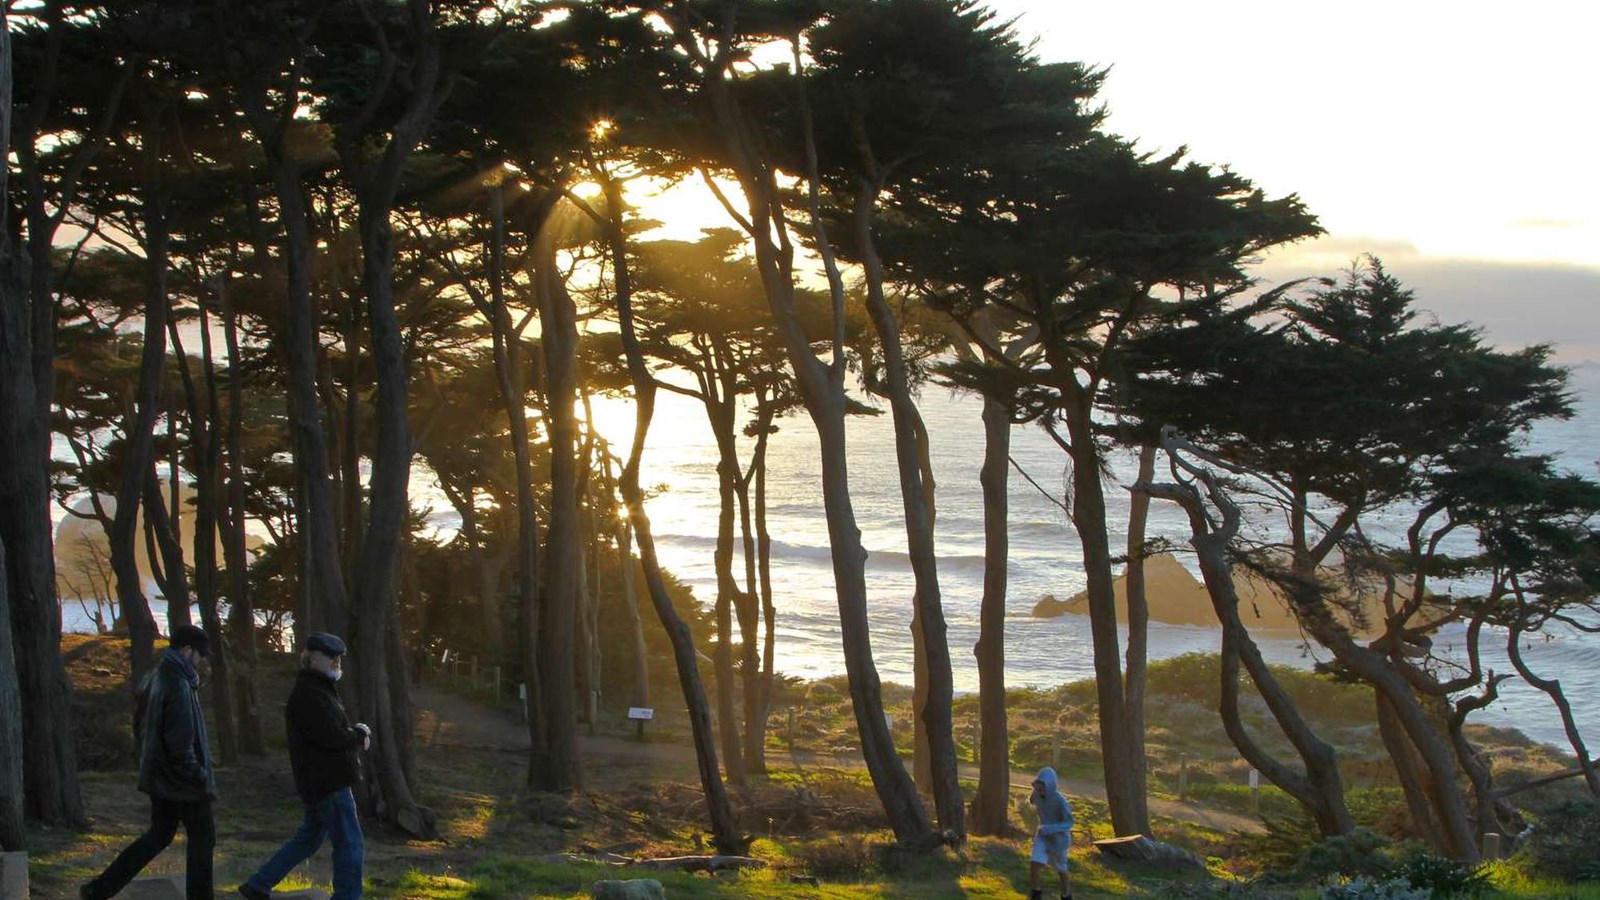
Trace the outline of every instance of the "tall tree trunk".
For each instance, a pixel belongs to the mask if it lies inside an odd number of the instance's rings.
[[[10,597],[4,544],[0,542],[0,852],[18,852],[24,848],[24,764],[22,731],[23,711],[11,630]],[[9,38],[0,34],[0,103],[9,110]],[[0,231],[0,265],[10,265],[5,234]],[[0,28],[5,27],[4,15],[0,12]]]
[[[628,622],[633,650],[633,686],[630,695],[630,706],[650,708],[649,658],[640,611],[635,576],[635,558],[632,551],[632,531],[629,516],[613,516],[619,575],[619,585]],[[607,506],[620,494],[611,472],[612,456],[602,442],[601,469]]]
[[[297,618],[297,630],[302,637],[312,629],[345,628],[350,619],[330,479],[330,461],[317,385],[319,311],[311,290],[311,230],[299,173],[281,145],[281,137],[269,142],[258,128],[257,137],[263,140],[273,170],[284,239],[288,298],[287,355],[290,378],[290,418],[301,502],[298,531],[305,565],[303,574],[306,609]]]
[[[603,182],[609,214],[603,224],[613,265],[619,326],[636,403],[634,440],[619,480],[651,602],[669,639],[689,720],[700,779],[705,794],[714,844],[722,853],[742,853],[747,843],[738,828],[719,769],[709,705],[700,676],[692,631],[677,611],[668,592],[656,552],[639,477],[643,451],[653,417],[657,385],[650,372],[639,342],[632,307],[631,275],[623,226],[621,184],[609,179]]]
[[[409,512],[408,485],[413,451],[408,418],[408,374],[393,288],[394,253],[388,193],[381,187],[374,193],[370,185],[358,196],[363,262],[363,280],[376,383],[375,411],[376,440],[373,454],[368,524],[352,581],[353,587],[349,621],[357,703],[363,719],[373,730],[371,786],[377,793],[370,807],[414,834],[432,836],[432,814],[418,804],[404,762],[413,736],[407,727],[410,713],[403,689],[399,701],[390,691],[395,684],[404,686],[403,661],[391,652],[399,643],[390,633],[396,626],[395,581],[396,569]]]
[[[24,758],[22,725],[24,713],[12,632],[11,595],[5,541],[0,538],[0,852],[14,852],[24,849]],[[21,303],[24,281],[10,230],[9,216],[0,216],[0,355],[14,351],[8,329],[15,323],[10,310]],[[10,147],[13,92],[12,50],[6,8],[0,6],[0,146]],[[11,414],[9,399],[11,387],[8,368],[0,369],[0,414]],[[9,168],[0,166],[0,208],[10,209]],[[13,463],[8,446],[0,445],[0,464]],[[10,436],[9,429],[0,435]]]
[[[1147,807],[1148,780],[1146,755],[1144,706],[1147,678],[1149,610],[1145,578],[1145,537],[1150,499],[1147,493],[1135,491],[1131,494],[1127,543],[1128,562],[1125,583],[1127,610],[1128,644],[1126,651],[1124,693],[1132,777],[1137,784],[1141,807]],[[1140,448],[1137,481],[1148,482],[1153,476],[1157,448],[1152,444]]]
[[[985,436],[984,461],[980,471],[984,516],[984,575],[980,619],[980,636],[974,650],[978,666],[981,733],[980,780],[971,810],[973,832],[985,835],[1002,835],[1007,831],[1010,787],[1009,740],[1005,686],[1005,636],[1008,553],[1008,491],[1011,425],[1009,408],[1000,401],[985,397],[982,416]]]
[[[539,634],[540,685],[546,728],[546,745],[534,748],[529,775],[530,785],[541,790],[568,791],[581,786],[574,705],[577,592],[581,553],[577,469],[577,432],[573,406],[577,396],[577,315],[574,301],[562,282],[556,259],[556,246],[551,219],[545,218],[534,241],[535,291],[539,304],[542,348],[546,371],[547,423],[551,455],[551,509],[546,551],[547,566]]]
[[[1105,503],[1100,477],[1100,461],[1091,423],[1092,401],[1087,390],[1068,378],[1062,383],[1064,418],[1068,433],[1067,447],[1071,461],[1072,498],[1071,517],[1082,548],[1099,712],[1099,725],[1108,809],[1116,835],[1149,834],[1150,826],[1145,793],[1139,775],[1140,765],[1135,765],[1121,661]],[[1060,371],[1072,373],[1070,364],[1058,365]]]
[[[169,234],[161,152],[164,106],[155,102],[144,111],[141,202],[144,231],[144,331],[134,408],[127,415],[123,429],[126,450],[111,531],[108,536],[112,567],[116,577],[119,603],[130,626],[133,683],[137,686],[154,666],[156,627],[149,609],[136,559],[137,524],[141,497],[148,498],[153,452],[155,420],[159,412],[159,400],[166,353],[166,325],[171,305],[166,293]],[[149,520],[154,509],[145,512]]]
[[[719,729],[726,778],[731,785],[745,784],[745,771],[742,762],[741,727],[735,704],[733,609],[739,589],[733,573],[736,490],[740,471],[734,438],[735,397],[718,395],[718,380],[714,374],[706,379],[705,405],[719,450],[717,467],[719,508],[714,560],[717,587],[715,607],[717,638],[714,661]],[[746,685],[746,705],[750,699]]]
[[[497,643],[498,656],[510,656],[513,650],[521,664],[528,707],[527,721],[532,748],[545,746],[545,716],[540,712],[541,696],[537,643],[538,525],[530,442],[520,329],[513,323],[505,294],[505,225],[503,187],[497,183],[490,188],[490,262],[488,271],[490,294],[481,312],[489,319],[495,367],[507,420],[516,473],[517,554],[516,593],[519,604],[515,643],[509,648],[503,640]]]
[[[47,28],[46,48],[30,87],[30,117],[20,122],[12,122],[12,103],[3,104],[8,149],[16,154],[23,187],[19,205],[9,191],[9,166],[0,178],[0,198],[8,212],[0,233],[10,242],[10,210],[20,205],[27,237],[0,254],[0,511],[0,540],[7,555],[13,648],[23,709],[24,813],[45,824],[79,826],[84,820],[72,733],[71,689],[59,655],[61,623],[52,540],[50,471],[52,455],[51,415],[56,351],[54,236],[63,218],[75,204],[80,176],[103,146],[136,66],[129,62],[108,90],[97,125],[83,139],[63,170],[47,173],[39,157],[37,139],[52,108],[64,33],[64,2],[50,0],[40,14]]]
[[[767,672],[763,668],[764,658],[758,650],[761,611],[758,606],[760,591],[755,533],[753,528],[750,489],[755,470],[752,462],[752,468],[736,478],[735,484],[744,575],[744,583],[736,596],[743,647],[744,673],[744,706],[745,724],[743,750],[745,770],[748,774],[765,776],[767,772],[765,760],[765,741],[769,702],[767,686]],[[758,419],[757,430],[765,427]]]
[[[816,173],[815,145],[807,114],[806,138],[813,227],[828,272],[834,319],[833,358],[826,365],[813,353],[810,336],[802,325],[797,310],[793,251],[773,170],[755,152],[748,124],[729,90],[725,58],[709,59],[706,85],[713,114],[748,206],[750,218],[743,223],[754,242],[757,267],[774,324],[796,378],[802,399],[818,435],[825,517],[828,529],[847,678],[864,760],[897,842],[916,848],[937,841],[914,783],[897,755],[884,714],[880,679],[872,656],[864,568],[866,556],[849,491],[848,457],[844,419],[848,409],[843,384],[845,367],[843,289],[818,209],[819,178]]]
[[[752,453],[752,470],[755,494],[754,507],[756,575],[763,619],[762,671],[760,701],[756,725],[758,730],[755,740],[764,748],[768,716],[772,705],[775,686],[775,608],[773,597],[771,567],[772,539],[768,528],[766,483],[768,438],[774,413],[763,392],[757,389],[757,415],[758,437]],[[764,751],[760,757],[761,771],[765,772]]]
[[[195,478],[194,585],[202,622],[210,641],[211,689],[214,711],[211,729],[217,736],[221,762],[229,766],[237,762],[239,746],[233,711],[231,653],[220,615],[217,585],[218,571],[216,556],[218,510],[221,490],[220,467],[220,444],[215,431],[217,399],[208,312],[203,298],[199,303],[199,328],[201,343],[201,363],[206,392],[203,399],[192,373],[179,331],[173,321],[168,324],[184,392]],[[173,472],[177,472],[175,449]]]
[[[265,751],[256,687],[258,657],[255,616],[249,583],[242,436],[244,409],[241,361],[237,331],[237,320],[230,293],[219,287],[228,369],[228,417],[226,431],[227,461],[223,550],[229,581],[229,631],[237,664],[234,668],[234,690],[241,742],[245,752],[259,756]],[[213,395],[216,390],[214,377],[209,375]],[[219,408],[213,397],[213,410]]]

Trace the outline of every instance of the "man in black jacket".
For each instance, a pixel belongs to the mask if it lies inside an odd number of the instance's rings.
[[[333,845],[334,891],[331,900],[356,900],[361,897],[364,843],[351,788],[359,778],[358,750],[370,747],[370,729],[364,724],[351,725],[334,686],[342,675],[342,658],[347,649],[343,641],[335,635],[320,632],[309,635],[302,663],[285,710],[290,761],[296,788],[306,809],[299,831],[237,890],[249,900],[268,900],[272,888],[320,847],[325,835]]]
[[[192,625],[182,625],[172,631],[169,644],[156,670],[147,676],[139,691],[135,730],[141,746],[138,789],[151,797],[151,823],[146,832],[127,846],[99,876],[79,888],[80,900],[101,900],[115,895],[172,841],[180,822],[187,836],[186,895],[190,900],[212,900],[215,830],[211,805],[217,796],[204,719],[197,692],[199,680],[196,661],[209,653],[209,640],[204,630]]]

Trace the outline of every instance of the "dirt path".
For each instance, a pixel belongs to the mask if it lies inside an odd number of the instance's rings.
[[[527,728],[504,714],[466,698],[431,686],[413,688],[412,697],[416,706],[418,735],[425,744],[441,748],[462,747],[518,753],[526,752],[530,744]],[[693,778],[696,760],[691,746],[673,743],[642,743],[615,737],[579,735],[580,750],[591,778],[656,773],[668,768]],[[1189,822],[1222,831],[1260,833],[1263,829],[1258,819],[1193,803],[1152,797],[1148,805],[1153,815]],[[863,769],[865,763],[858,757],[800,752],[775,754],[797,769],[820,768]],[[1068,795],[1105,802],[1104,786],[1092,779],[1062,779],[1061,790]],[[1013,771],[1011,785],[1025,792],[1031,787],[1032,774]],[[980,774],[976,765],[962,764],[960,776],[976,780]]]

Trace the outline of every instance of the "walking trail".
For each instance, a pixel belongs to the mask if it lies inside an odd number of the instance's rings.
[[[527,728],[501,712],[470,699],[427,684],[412,690],[419,737],[426,745],[442,748],[459,747],[524,754],[531,745]],[[579,735],[580,753],[590,771],[605,771],[610,768],[694,770],[696,760],[692,746],[677,743],[641,742],[608,736]],[[1226,832],[1262,833],[1262,824],[1255,818],[1186,801],[1152,797],[1148,801],[1151,814]],[[798,769],[865,769],[864,761],[858,756],[823,754],[800,751],[774,754]],[[1092,779],[1062,778],[1059,787],[1067,795],[1105,802],[1104,785]],[[1033,773],[1013,770],[1011,785],[1025,792],[1031,787]],[[978,766],[962,763],[959,774],[964,778],[978,779]]]

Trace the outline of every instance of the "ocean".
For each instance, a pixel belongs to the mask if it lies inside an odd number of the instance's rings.
[[[1032,606],[1046,594],[1065,600],[1086,585],[1077,540],[1057,500],[1068,474],[1061,449],[1037,426],[1015,426],[1011,456],[1039,487],[1011,471],[1006,649],[1008,686],[1051,686],[1092,676],[1092,648],[1087,616],[1031,617]],[[769,446],[769,529],[774,538],[772,567],[777,623],[776,666],[783,674],[810,679],[844,672],[814,428],[803,410],[780,420]],[[957,692],[977,692],[978,680],[973,648],[978,638],[983,566],[982,504],[978,475],[983,449],[980,399],[929,385],[918,401],[930,433],[937,492],[936,540],[939,572]],[[648,503],[661,561],[708,603],[715,598],[713,551],[718,510],[715,446],[699,402],[663,390],[647,446],[642,483],[658,491]],[[882,680],[909,684],[912,678],[911,601],[914,583],[906,550],[890,415],[852,417],[848,425],[852,498],[866,549],[872,653]],[[1600,636],[1558,629],[1527,638],[1525,657],[1538,672],[1559,676],[1587,738],[1600,743]],[[1567,469],[1600,477],[1600,363],[1585,363],[1571,372],[1578,413],[1571,421],[1543,424],[1530,438],[1531,449],[1557,455]],[[1514,678],[1501,687],[1501,700],[1475,715],[1474,721],[1515,726],[1538,740],[1567,746],[1558,715],[1546,696]],[[1218,650],[1218,628],[1151,622],[1148,647],[1151,659]],[[439,533],[452,535],[460,522],[428,471],[418,466],[412,477],[412,499]],[[1113,551],[1124,548],[1132,459],[1113,459],[1106,494]],[[597,425],[613,446],[626,447],[631,438],[633,409],[629,401],[595,398]],[[1273,661],[1308,668],[1327,654],[1289,635],[1256,635],[1264,654]],[[1172,505],[1154,502],[1146,535],[1186,547],[1187,525]],[[78,602],[62,604],[66,630],[93,630]],[[1446,627],[1434,643],[1447,654],[1460,654],[1464,627]],[[1508,673],[1501,633],[1488,642],[1484,665]],[[164,621],[164,607],[157,601],[152,610]],[[1178,555],[1194,571],[1193,559]]]
[[[1039,485],[1057,496],[1048,499],[1014,468],[1011,473],[1006,648],[1008,686],[1049,686],[1092,676],[1091,639],[1086,615],[1033,619],[1031,609],[1046,594],[1065,600],[1086,584],[1077,539],[1056,500],[1068,475],[1062,451],[1038,426],[1015,426],[1012,458]],[[844,671],[814,429],[803,410],[782,420],[769,448],[769,526],[773,539],[773,575],[777,625],[776,667],[785,674],[810,678]],[[982,505],[978,476],[983,447],[980,399],[929,386],[919,401],[930,435],[937,492],[936,545],[956,690],[975,693],[979,681],[973,649],[978,637],[983,567]],[[874,660],[883,680],[910,683],[912,677],[911,602],[914,583],[906,550],[890,415],[853,417],[848,426],[852,498],[868,555],[867,576]],[[666,487],[648,506],[663,564],[709,602],[715,595],[713,551],[718,508],[715,447],[697,401],[663,392],[649,439],[642,482]],[[1536,671],[1559,677],[1589,740],[1600,740],[1600,638],[1564,628],[1526,638],[1525,658]],[[1600,364],[1588,363],[1572,369],[1578,413],[1571,421],[1543,424],[1530,438],[1531,449],[1558,455],[1564,468],[1600,478]],[[1476,714],[1474,721],[1516,726],[1536,739],[1567,746],[1558,715],[1547,696],[1515,679],[1503,685],[1499,702]],[[1218,650],[1218,628],[1150,623],[1150,658]],[[1124,548],[1133,460],[1114,459],[1106,493],[1113,551]],[[1292,636],[1257,636],[1269,660],[1308,668],[1327,653]],[[1173,505],[1154,502],[1146,534],[1186,547],[1187,526]],[[631,434],[631,405],[618,402],[598,413],[602,430],[621,440]],[[1488,641],[1485,666],[1508,673],[1503,632]],[[1434,642],[1447,655],[1461,653],[1465,627],[1450,626]],[[1193,559],[1177,554],[1194,571]]]

